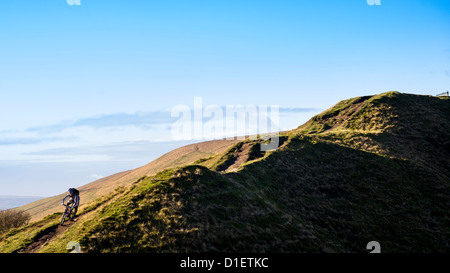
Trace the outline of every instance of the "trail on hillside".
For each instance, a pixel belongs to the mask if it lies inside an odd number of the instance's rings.
[[[225,169],[225,173],[226,172],[236,171],[242,164],[248,160],[249,156],[249,151],[253,144],[254,143],[244,143],[241,148],[235,152],[233,160],[229,163],[230,165]]]
[[[119,193],[106,200],[94,209],[87,212],[82,211],[76,215],[73,221],[65,221],[62,227],[59,223],[44,230],[39,235],[34,238],[33,242],[29,244],[23,248],[16,251],[16,252],[21,253],[34,253],[39,252],[40,249],[48,244],[61,235],[65,233],[68,229],[76,224],[80,221],[94,213],[100,210],[110,203],[119,195]]]
[[[79,219],[83,217],[83,215],[79,217],[75,217],[74,221],[66,221],[62,227],[59,223],[57,226],[53,226],[45,230],[39,235],[38,235],[32,243],[23,248],[18,251],[20,253],[33,253],[37,252],[44,246],[53,240],[54,238],[63,233],[70,227],[76,223]]]

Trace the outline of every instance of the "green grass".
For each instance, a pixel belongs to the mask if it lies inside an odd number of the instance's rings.
[[[59,224],[62,213],[56,213],[46,217],[42,220],[20,228],[14,229],[5,234],[0,237],[0,253],[8,253],[15,252],[23,248],[34,241],[37,237],[47,230],[53,228]]]
[[[261,139],[238,142],[224,153],[203,158],[188,166],[166,170],[150,177],[144,177],[85,208],[83,218],[43,248],[41,252],[64,252],[68,241],[78,241],[85,252],[322,252],[366,252],[366,243],[374,240],[381,243],[383,252],[450,252],[450,191],[449,156],[450,108],[446,99],[389,92],[375,96],[355,98],[341,102],[294,130],[280,135],[280,149],[264,153],[258,149]],[[12,231],[0,238],[0,250],[8,253],[27,244],[57,219],[51,219]],[[240,154],[245,146],[248,158],[236,172],[223,172]]]
[[[73,230],[70,234],[74,235],[63,242],[77,239],[85,250],[92,252],[202,252],[206,251],[245,252],[364,252],[367,241],[376,240],[382,242],[384,252],[435,251],[447,251],[449,246],[444,243],[448,240],[448,220],[436,218],[437,215],[448,215],[446,205],[448,195],[436,193],[441,191],[448,192],[449,186],[445,179],[406,160],[393,159],[331,143],[318,138],[302,135],[293,135],[284,148],[248,165],[237,173],[219,174],[202,166],[194,165],[165,171],[153,177],[145,178],[83,225],[84,230]]]

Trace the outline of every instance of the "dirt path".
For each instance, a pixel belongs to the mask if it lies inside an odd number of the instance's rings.
[[[229,166],[227,168],[225,171],[228,172],[234,171],[238,169],[241,165],[242,164],[248,160],[249,156],[249,152],[250,148],[255,144],[252,143],[244,143],[240,149],[234,154],[235,159],[233,163]]]
[[[68,221],[64,222],[63,227],[59,224],[46,229],[42,231],[42,233],[37,236],[32,243],[21,249],[16,252],[21,253],[34,253],[38,252],[41,248],[49,243],[60,235],[64,233],[72,226],[83,220],[83,219],[100,210],[105,206],[109,204],[115,200],[121,194],[117,194],[94,209],[87,212],[80,211],[82,212],[80,214],[75,216],[74,221]]]
[[[38,252],[40,248],[41,248],[52,240],[52,239],[66,231],[69,227],[75,224],[79,219],[78,217],[75,217],[74,221],[66,221],[62,227],[59,223],[57,226],[53,226],[43,231],[40,235],[35,238],[34,242],[28,245],[24,248],[18,251],[20,253],[33,253]]]

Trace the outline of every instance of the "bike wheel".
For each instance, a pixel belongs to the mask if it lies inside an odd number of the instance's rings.
[[[66,208],[62,216],[61,220],[61,224],[62,226],[67,216],[67,214],[68,208]]]
[[[69,220],[72,220],[75,215],[76,211],[75,209],[72,209],[69,214]]]

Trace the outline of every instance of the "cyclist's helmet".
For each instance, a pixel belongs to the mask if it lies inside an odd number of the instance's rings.
[[[74,188],[69,188],[68,192],[69,192],[70,195],[73,195],[75,192]]]

